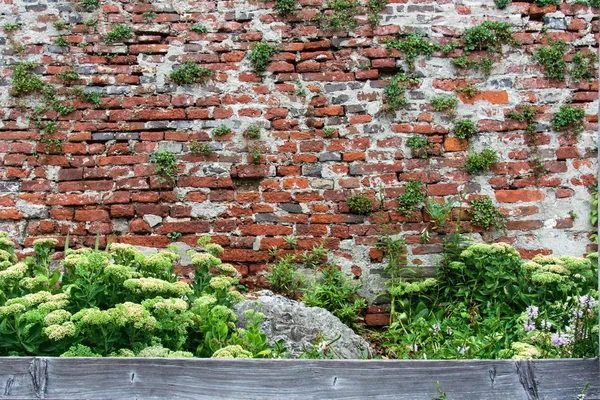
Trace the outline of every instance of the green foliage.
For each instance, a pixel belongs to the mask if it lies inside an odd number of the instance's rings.
[[[591,82],[595,77],[597,69],[596,65],[597,55],[595,52],[591,51],[585,54],[579,51],[573,56],[573,65],[571,69],[570,68],[570,73],[574,81],[578,83],[583,80],[588,80],[586,81]]]
[[[581,108],[566,104],[561,106],[559,111],[553,117],[551,121],[551,126],[553,130],[564,132],[572,135],[576,135],[582,132],[584,128],[583,124],[585,116],[585,110]]]
[[[539,6],[542,7],[550,5],[559,5],[561,4],[561,0],[535,0],[534,3]]]
[[[306,266],[306,267],[314,269],[322,265],[323,264],[323,260],[327,255],[327,249],[321,244],[318,246],[314,245],[310,251],[306,251],[301,255],[302,261]]]
[[[147,11],[145,11],[142,15],[142,19],[147,22],[149,22],[157,18],[157,15],[155,11],[151,10]]]
[[[292,234],[293,235],[289,235],[284,238],[284,241],[289,248],[291,249],[295,249],[298,243],[298,239],[296,235]]]
[[[78,73],[72,67],[68,70],[62,71],[56,74],[56,78],[57,77],[62,80],[64,84],[69,84],[79,79],[80,78]]]
[[[85,11],[90,12],[100,7],[100,0],[81,0],[80,5],[81,3],[81,6]]]
[[[182,235],[182,233],[178,232],[168,232],[166,236],[173,242],[177,242],[177,241]]]
[[[200,34],[208,33],[208,29],[202,24],[200,23],[196,23],[189,29],[192,33],[193,32]]]
[[[598,221],[598,185],[596,184],[591,187],[592,191],[592,197],[590,203],[591,208],[590,211],[590,221],[591,225],[595,228],[590,237],[593,243],[598,244],[598,231],[597,227]]]
[[[536,115],[540,112],[534,108],[529,105],[518,106],[521,110],[520,112],[514,111],[507,114],[508,118],[514,119],[520,122],[527,122],[526,132],[531,136],[535,134],[536,126]]]
[[[249,56],[250,61],[254,69],[257,73],[261,73],[265,71],[268,63],[269,63],[273,55],[280,51],[279,46],[271,45],[264,41],[262,42],[256,42]]]
[[[417,208],[418,204],[422,203],[425,199],[426,195],[423,191],[423,181],[412,179],[406,183],[405,192],[399,196],[398,201],[398,211],[402,212],[405,216],[411,215]]]
[[[232,132],[230,128],[223,124],[221,124],[216,128],[212,130],[212,135],[215,136],[223,136],[228,134]]]
[[[177,167],[177,159],[174,153],[170,151],[161,151],[155,150],[151,155],[151,161],[155,166],[156,168],[155,172],[163,182],[175,183],[177,176],[178,172]]]
[[[191,141],[190,144],[190,150],[192,154],[197,155],[202,154],[206,156],[210,155],[212,153],[212,149],[208,143],[204,143],[197,141]]]
[[[112,30],[106,34],[105,38],[106,44],[111,44],[115,42],[122,42],[128,39],[130,39],[133,35],[132,31],[130,27],[124,24],[115,24],[112,28]]]
[[[462,88],[457,87],[455,90],[458,93],[462,93],[467,99],[471,99],[475,97],[479,92],[480,94],[480,90],[469,82]]]
[[[295,262],[296,256],[287,254],[286,256],[282,257],[267,270],[265,277],[270,286],[274,291],[290,298],[294,298],[297,291],[303,286],[304,282],[301,274],[297,269]]]
[[[534,54],[534,58],[538,63],[544,67],[544,76],[545,78],[564,82],[567,69],[567,65],[564,59],[566,48],[566,42],[562,40],[551,40],[549,43],[549,47],[540,47]]]
[[[388,0],[368,0],[366,5],[367,9],[368,17],[368,21],[371,26],[378,26],[380,23],[380,18],[379,13],[385,9],[388,3]]]
[[[12,67],[13,71],[12,80],[12,87],[10,91],[10,96],[16,97],[42,91],[44,87],[44,83],[39,76],[31,72],[36,66],[34,63],[30,62],[16,64]]]
[[[404,58],[410,71],[415,71],[415,61],[418,56],[422,55],[429,58],[433,55],[434,51],[438,49],[437,45],[429,40],[428,40],[426,36],[410,32],[401,34],[395,39],[390,39],[385,42],[387,50],[398,50],[404,53]]]
[[[255,125],[251,125],[244,131],[244,135],[249,139],[255,140],[260,139],[261,135],[261,130],[259,126]]]
[[[322,131],[323,137],[327,138],[332,137],[335,133],[335,129],[330,127],[324,127]]]
[[[93,91],[87,91],[89,92],[84,92],[83,97],[83,99],[87,102],[92,104],[96,107],[99,107],[101,104],[101,97],[99,92]]]
[[[255,150],[252,152],[251,161],[254,164],[260,164],[260,163],[262,160],[262,154],[259,150]]]
[[[433,229],[444,228],[451,217],[452,211],[454,204],[454,200],[446,200],[443,204],[432,200],[429,200],[425,206],[425,210],[430,217],[433,224]]]
[[[497,208],[489,197],[486,196],[477,198],[470,201],[470,208],[469,213],[471,216],[471,223],[476,226],[486,230],[496,229],[501,230],[505,229],[506,225],[506,216]]]
[[[335,31],[342,30],[353,30],[356,26],[355,16],[359,13],[358,12],[361,5],[358,0],[329,0],[327,3],[327,8],[331,9],[331,13],[327,15],[323,14],[319,14],[318,17],[321,23],[323,29]]]
[[[491,21],[484,21],[482,24],[466,29],[462,36],[464,43],[464,51],[467,54],[473,51],[479,51],[483,50],[498,51],[502,44],[508,44],[514,46],[519,44],[519,42],[513,38],[511,25],[507,22]]]
[[[66,21],[62,20],[58,20],[53,23],[53,24],[56,30],[63,30],[69,27],[69,23]]]
[[[58,36],[54,41],[55,45],[63,47],[68,46],[69,46],[69,42],[62,36]]]
[[[458,104],[458,100],[456,97],[452,97],[436,96],[431,99],[431,103],[435,112],[443,112],[452,116],[455,112]]]
[[[422,158],[427,158],[428,154],[427,153],[427,149],[429,148],[429,144],[427,138],[420,135],[413,135],[407,140],[406,144],[411,150],[413,157],[418,156]]]
[[[455,65],[461,68],[465,68],[470,69],[476,71],[481,71],[484,76],[487,77],[490,75],[494,62],[494,60],[490,57],[482,57],[474,60],[470,59],[463,55],[452,60]]]
[[[284,17],[291,14],[295,14],[295,12],[297,5],[297,0],[275,0],[275,9],[278,13],[280,15]]]
[[[302,297],[302,301],[308,306],[321,307],[326,309],[336,316],[343,322],[350,326],[354,325],[358,317],[358,312],[367,306],[365,301],[357,296],[357,292],[360,286],[333,265],[329,265],[324,268],[316,279],[312,281]]]
[[[505,9],[511,1],[512,0],[494,0],[494,1],[496,5],[499,9]]]
[[[3,28],[9,33],[11,33],[15,31],[21,27],[23,25],[20,23],[5,23],[4,25],[3,23]]]
[[[462,140],[468,139],[477,135],[478,131],[477,127],[473,121],[465,118],[454,122],[454,132],[455,136]]]
[[[169,79],[174,83],[180,85],[185,85],[194,83],[198,82],[204,85],[208,80],[208,79],[214,75],[214,73],[211,69],[201,66],[197,64],[192,60],[187,60],[181,67],[176,70],[172,71],[169,75]]]
[[[465,164],[466,170],[472,175],[477,173],[490,171],[491,167],[498,162],[498,156],[496,152],[490,148],[485,148],[483,151],[470,154],[469,155]]]
[[[419,81],[416,79],[410,77],[403,73],[398,73],[390,79],[389,83],[384,88],[384,105],[389,110],[395,111],[406,106],[408,103],[406,96],[406,90],[411,87],[418,85]]]
[[[368,215],[373,211],[374,203],[367,195],[361,194],[356,194],[351,196],[346,199],[350,212],[361,215]]]

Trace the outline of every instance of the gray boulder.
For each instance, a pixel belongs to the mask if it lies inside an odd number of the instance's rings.
[[[317,307],[308,307],[301,303],[275,294],[267,290],[256,293],[259,298],[247,300],[236,305],[236,313],[238,317],[238,327],[242,328],[246,326],[247,317],[244,313],[248,310],[256,310],[264,314],[265,318],[260,327],[261,331],[267,336],[270,344],[282,339],[291,357],[297,358],[304,350],[310,350],[315,343],[318,333],[328,342],[340,336],[338,340],[331,344],[330,348],[335,358],[350,359],[361,359],[370,353],[370,347],[366,341],[327,310]]]

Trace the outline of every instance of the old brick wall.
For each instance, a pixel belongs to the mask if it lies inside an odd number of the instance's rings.
[[[434,266],[441,250],[441,236],[433,231],[428,245],[419,243],[419,233],[429,226],[422,211],[407,220],[396,211],[397,199],[410,177],[424,180],[429,198],[454,197],[462,184],[467,194],[488,194],[509,218],[506,232],[475,232],[476,238],[510,242],[527,258],[540,252],[581,255],[591,248],[588,186],[596,181],[597,80],[556,82],[544,79],[542,69],[532,58],[533,51],[553,38],[567,41],[567,62],[578,50],[597,47],[599,31],[598,9],[569,3],[541,8],[528,2],[514,2],[501,11],[490,1],[447,1],[409,0],[391,1],[380,15],[380,27],[370,27],[363,11],[356,17],[358,26],[348,32],[325,32],[312,18],[326,6],[324,0],[300,0],[296,16],[279,17],[270,1],[102,1],[99,10],[83,12],[76,1],[1,0],[0,13],[3,23],[22,23],[21,27],[0,37],[0,51],[3,61],[0,90],[0,229],[11,232],[25,251],[38,236],[70,237],[71,243],[92,245],[96,235],[116,234],[118,241],[144,246],[164,247],[171,242],[166,233],[181,232],[179,241],[193,245],[198,235],[209,234],[228,248],[223,259],[235,263],[247,278],[263,270],[271,246],[285,248],[284,237],[296,233],[300,251],[322,241],[340,266],[366,279],[365,295],[373,300],[381,283],[379,253],[374,247],[381,220],[400,230],[409,243],[409,258],[414,265]],[[460,47],[447,55],[437,50],[431,58],[418,57],[416,73],[421,79],[420,86],[408,91],[409,105],[396,113],[382,113],[383,87],[404,63],[402,52],[386,50],[384,42],[402,30],[423,33],[440,45],[460,40],[462,32],[486,19],[510,22],[522,47],[505,46],[489,77],[455,67],[451,61],[462,54]],[[65,100],[76,109],[63,117],[50,110],[39,115],[42,122],[56,118],[56,148],[47,149],[32,109],[41,96],[10,97],[12,65],[26,60],[38,63],[34,72],[63,93],[68,89],[56,75],[72,67],[81,77],[69,86],[101,92],[101,104],[97,107],[78,99]],[[462,145],[453,135],[451,119],[431,109],[430,100],[435,95],[452,95],[468,81],[482,91],[473,100],[461,95],[456,118],[469,117],[475,121],[481,134]],[[538,107],[539,156],[548,173],[536,179],[532,171],[532,150],[525,137],[525,125],[506,116],[523,102]],[[548,122],[569,97],[586,112],[584,131],[576,139],[551,130]],[[169,73],[189,58],[216,72],[208,83],[179,86],[168,81]],[[492,146],[502,159],[489,173],[471,177],[463,168],[468,152]],[[149,156],[156,149],[175,152],[180,173],[174,186],[159,180]],[[247,57],[255,42],[263,40],[282,46],[262,76],[255,74]],[[384,200],[383,210],[368,217],[350,214],[344,199],[352,193],[365,193]],[[428,158],[413,157],[405,142],[414,133],[425,135],[430,145]],[[105,35],[117,22],[132,28],[133,36],[124,42],[106,43]],[[192,140],[208,144],[213,151],[209,156],[190,154]],[[251,141],[241,134],[252,123],[262,127],[261,139]],[[211,137],[211,130],[223,123],[234,131],[226,136]],[[70,21],[71,31],[56,31],[54,20]],[[205,24],[209,33],[194,33],[189,30],[196,21]],[[323,137],[323,126],[335,128],[333,137]],[[258,165],[250,160],[255,149],[262,153]],[[61,32],[69,46],[55,44]],[[97,18],[95,27],[82,23]]]

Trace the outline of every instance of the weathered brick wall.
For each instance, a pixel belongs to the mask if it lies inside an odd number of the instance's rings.
[[[269,258],[268,249],[276,245],[285,249],[284,236],[296,233],[301,251],[323,241],[340,266],[372,283],[380,282],[379,252],[374,249],[379,221],[384,220],[400,230],[409,243],[409,257],[414,264],[435,265],[442,237],[433,231],[429,244],[419,244],[419,233],[428,226],[421,211],[408,220],[394,209],[408,179],[423,179],[429,197],[455,196],[461,184],[468,193],[489,195],[509,216],[507,232],[485,233],[485,239],[510,242],[527,258],[539,252],[580,255],[590,249],[589,185],[596,181],[597,80],[565,83],[544,80],[542,69],[532,58],[532,52],[551,38],[568,41],[567,62],[578,49],[597,47],[599,27],[598,10],[584,5],[565,4],[541,8],[526,2],[513,2],[506,10],[498,10],[491,1],[391,1],[381,14],[381,27],[371,28],[365,15],[357,16],[358,26],[349,32],[324,32],[311,18],[324,8],[323,0],[301,0],[295,17],[280,18],[270,1],[103,1],[96,12],[77,11],[76,1],[2,0],[0,8],[3,23],[23,23],[10,37],[0,37],[0,51],[3,59],[0,98],[0,229],[10,231],[25,249],[39,236],[65,237],[70,231],[71,243],[92,245],[96,235],[117,234],[119,241],[137,245],[163,247],[170,243],[167,232],[181,232],[180,241],[192,245],[199,234],[209,234],[229,248],[223,258],[238,265],[245,276],[255,276]],[[505,47],[489,77],[455,68],[451,61],[463,50],[416,60],[421,85],[408,93],[409,107],[394,114],[382,112],[383,87],[403,62],[401,52],[386,50],[384,42],[402,30],[423,33],[441,45],[460,40],[463,30],[487,19],[510,21],[522,47]],[[62,117],[51,111],[41,114],[42,120],[57,118],[57,130],[52,137],[65,141],[48,155],[31,109],[37,96],[10,97],[12,65],[22,60],[39,63],[34,72],[61,89],[62,82],[55,74],[73,67],[81,77],[73,84],[102,92],[100,107],[76,99],[66,101],[77,110]],[[482,92],[471,100],[461,95],[456,117],[471,117],[478,125],[480,135],[461,145],[452,134],[450,118],[432,111],[430,100],[433,95],[454,95],[454,89],[468,82],[476,84]],[[525,124],[506,118],[522,102],[538,107],[539,154],[548,173],[538,179],[533,178],[531,151],[525,137]],[[585,131],[576,139],[550,130],[548,122],[569,97],[586,111]],[[216,72],[207,84],[180,86],[169,83],[168,74],[188,58]],[[462,168],[469,149],[481,149],[488,145],[497,150],[502,160],[488,173],[472,177]],[[149,156],[156,148],[177,154],[179,173],[175,188],[157,178]],[[282,46],[262,77],[253,72],[247,56],[254,43],[262,39]],[[368,193],[374,198],[384,197],[383,211],[368,217],[349,214],[345,198],[352,193]],[[415,133],[426,135],[430,146],[428,159],[412,157],[405,140]],[[134,36],[123,43],[107,44],[103,36],[118,22],[133,28]],[[72,22],[72,33],[63,34],[70,46],[56,46],[57,31],[52,22],[60,19]],[[191,140],[208,143],[214,151],[208,156],[190,154]],[[263,127],[261,140],[247,140],[241,133],[252,123]],[[221,123],[230,127],[234,133],[211,138],[210,131]],[[192,22],[202,22],[210,32],[205,34],[189,32]],[[263,154],[259,165],[250,161],[256,148]],[[335,135],[325,139],[322,127],[335,127]],[[99,23],[92,29],[81,22],[96,17]],[[143,12],[154,10],[156,18],[144,21]],[[15,45],[24,44],[24,54],[15,53]],[[573,210],[580,217],[573,220],[568,211]],[[378,289],[366,290],[371,299]]]

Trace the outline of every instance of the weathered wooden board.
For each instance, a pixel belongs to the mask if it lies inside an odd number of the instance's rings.
[[[361,399],[430,400],[437,396],[436,385],[437,380],[450,399],[459,400],[471,400],[500,399],[504,400],[537,399],[576,400],[586,383],[591,383],[586,400],[600,399],[599,359],[528,360],[410,361],[310,360],[240,360],[194,359],[84,358],[46,358],[8,357],[0,359],[0,399],[284,399]]]

